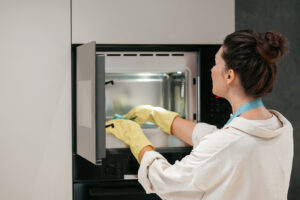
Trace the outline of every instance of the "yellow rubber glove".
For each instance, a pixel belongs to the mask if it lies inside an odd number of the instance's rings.
[[[114,128],[110,127],[106,128],[106,132],[112,134],[116,137],[121,140],[130,147],[132,154],[134,155],[138,162],[140,162],[139,161],[138,157],[140,152],[144,147],[149,145],[153,147],[154,150],[154,146],[153,145],[144,134],[142,130],[139,125],[135,122],[130,120],[120,119],[114,119],[107,122],[106,121],[106,125],[113,124],[114,124]]]
[[[134,108],[127,113],[127,114],[123,116],[128,118],[137,117],[133,120],[141,125],[147,121],[154,123],[158,126],[160,127],[160,129],[166,133],[171,134],[171,127],[172,123],[176,116],[181,116],[177,113],[172,111],[169,111],[163,108],[159,107],[154,107],[150,105],[142,105]]]

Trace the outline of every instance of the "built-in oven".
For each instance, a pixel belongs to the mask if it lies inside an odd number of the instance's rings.
[[[214,56],[220,46],[216,45],[102,45],[93,42],[86,44],[76,44],[72,46],[72,79],[73,143],[73,179],[74,199],[78,200],[85,199],[117,199],[123,197],[134,199],[160,199],[155,195],[146,195],[137,180],[138,163],[131,154],[129,148],[121,141],[117,139],[112,135],[105,132],[105,125],[106,121],[125,114],[131,109],[139,105],[150,105],[162,107],[179,113],[181,117],[191,121],[200,122],[206,122],[221,127],[228,120],[231,109],[227,101],[212,94],[210,70],[214,63]],[[140,127],[159,152],[161,153],[172,163],[181,159],[191,151],[192,147],[181,141],[174,136],[170,136],[164,133],[153,123],[147,122]]]

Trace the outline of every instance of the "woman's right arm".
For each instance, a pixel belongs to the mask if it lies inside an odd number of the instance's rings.
[[[196,125],[196,123],[194,122],[189,121],[181,118],[180,117],[176,117],[173,121],[172,125],[171,126],[171,131],[172,135],[174,135],[186,143],[192,146],[193,146],[192,136],[194,128]]]
[[[198,123],[186,120],[179,117],[176,117],[173,121],[172,125],[171,126],[171,133],[186,143],[192,146],[197,145],[202,137],[215,131],[219,129],[216,126],[205,123]],[[196,126],[196,130],[194,130],[195,128]],[[194,137],[193,135],[194,132]]]

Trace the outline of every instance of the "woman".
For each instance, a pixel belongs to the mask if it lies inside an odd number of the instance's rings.
[[[149,106],[139,106],[131,110],[125,117],[136,117],[135,122],[128,120],[114,120],[107,123],[115,123],[115,129],[108,128],[107,132],[111,133],[129,145],[134,155],[140,163],[138,178],[147,193],[156,193],[163,199],[176,199],[185,200],[189,199],[234,200],[265,200],[286,199],[287,195],[292,165],[293,153],[293,129],[289,121],[277,111],[265,109],[260,98],[272,91],[277,72],[277,61],[287,51],[284,37],[277,32],[271,31],[263,33],[247,30],[234,32],[226,37],[222,46],[215,56],[215,65],[211,71],[213,86],[213,94],[227,99],[232,107],[233,114],[227,123],[222,129],[218,129],[214,126],[204,123],[194,123],[180,118],[178,114],[161,108]],[[194,147],[191,154],[172,165],[160,154],[154,150],[154,146],[145,136],[137,123],[141,124],[146,121],[151,121],[158,125],[164,132],[174,135]]]

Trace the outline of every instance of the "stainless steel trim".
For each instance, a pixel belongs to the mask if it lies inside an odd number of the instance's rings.
[[[133,180],[138,179],[138,178],[137,174],[124,174],[124,180]]]
[[[196,119],[197,117],[196,121],[199,122],[201,121],[201,94],[200,89],[201,91],[200,84],[200,76],[197,76],[196,82],[197,88],[197,115]]]
[[[96,110],[95,108],[96,116],[95,120],[96,122],[96,161],[98,165],[101,165],[102,161],[102,159],[106,157],[106,142],[105,124],[106,120],[105,107],[105,56],[103,55],[97,54],[96,57],[96,64],[95,73],[96,83],[95,94]]]

